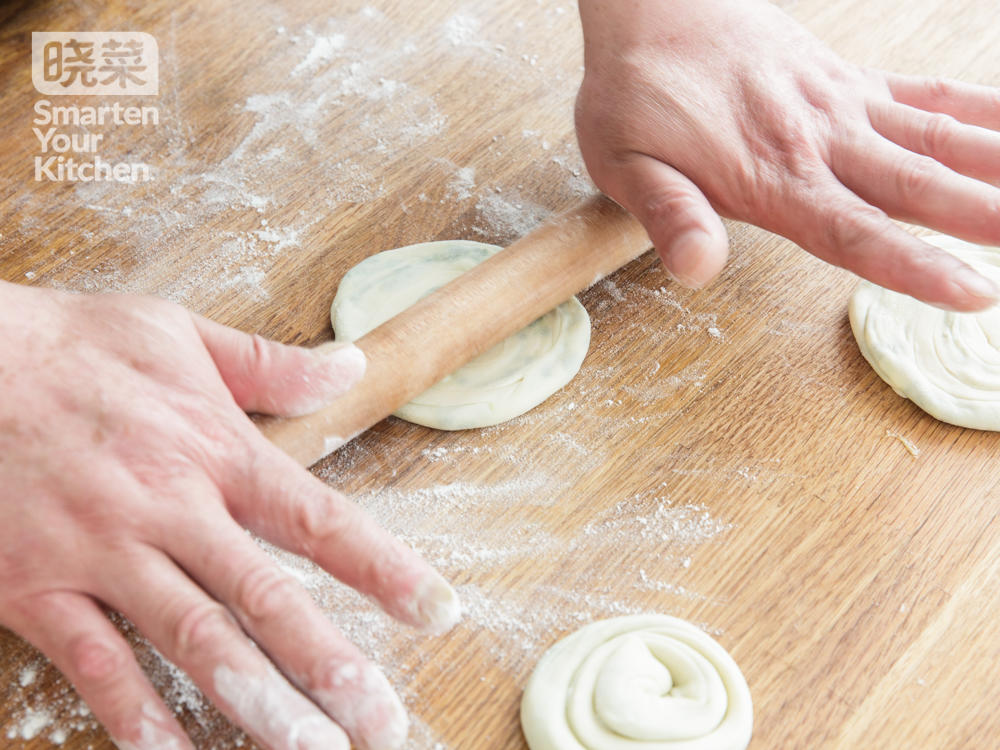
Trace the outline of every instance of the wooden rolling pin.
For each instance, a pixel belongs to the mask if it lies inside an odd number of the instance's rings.
[[[355,342],[368,358],[367,370],[361,382],[331,405],[309,416],[287,419],[264,417],[257,422],[265,436],[305,466],[311,465],[384,418],[456,369],[649,249],[651,245],[644,229],[630,214],[606,197],[596,196],[551,219],[527,235],[408,308]]]

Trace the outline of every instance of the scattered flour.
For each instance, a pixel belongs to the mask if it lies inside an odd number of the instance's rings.
[[[610,437],[623,429],[644,430],[674,416],[673,390],[704,386],[707,375],[704,361],[680,371],[634,362],[644,384],[639,390],[614,389],[615,374],[588,365],[564,392],[510,424],[443,440],[422,450],[427,476],[398,477],[387,456],[394,445],[358,439],[321,464],[317,473],[332,484],[350,475],[354,499],[388,529],[418,550],[457,586],[467,613],[456,634],[495,656],[495,679],[518,685],[558,634],[600,617],[635,613],[653,591],[665,608],[707,598],[683,585],[698,546],[712,543],[732,528],[703,505],[678,502],[662,487],[602,499],[591,520],[574,532],[539,520],[538,512],[575,492],[571,481],[553,475],[547,467],[570,464],[582,476],[607,463],[609,446],[585,446],[575,437],[574,422],[600,425]],[[261,86],[233,105],[234,132],[204,152],[184,119],[181,100],[164,99],[162,117],[170,152],[166,177],[143,193],[94,184],[77,186],[76,197],[89,213],[95,238],[129,248],[133,256],[105,260],[83,244],[60,276],[36,272],[43,283],[76,290],[154,293],[193,306],[221,290],[256,304],[271,300],[270,271],[309,252],[325,252],[313,239],[331,210],[386,197],[381,174],[416,150],[443,143],[451,123],[412,72],[414,56],[428,53],[429,39],[401,33],[383,12],[368,5],[352,15],[319,21],[307,28],[277,26],[275,36],[287,49],[280,86]],[[261,542],[268,554],[303,585],[342,632],[380,664],[401,691],[413,718],[410,747],[416,750],[448,750],[449,744],[422,714],[424,690],[454,667],[433,658],[434,644],[385,616],[369,601],[307,561]],[[714,314],[692,313],[683,292],[665,288],[653,260],[639,282],[606,278],[584,295],[596,329],[614,328],[623,336],[654,336],[665,342],[682,335],[723,341],[726,331]],[[540,224],[551,213],[531,187],[488,184],[474,163],[435,153],[427,167],[445,171],[437,189],[420,193],[414,204],[469,201],[468,232],[492,242],[506,243]],[[462,9],[437,28],[437,51],[492,64],[483,75],[497,71],[551,88],[558,102],[571,103],[576,82],[545,69],[544,56],[494,40],[475,14]],[[11,687],[14,702],[23,707],[4,730],[8,740],[45,736],[58,745],[73,733],[98,731],[96,721],[65,681],[59,698],[39,706],[34,690],[61,679],[45,661],[32,656]],[[212,708],[193,682],[140,637],[123,617],[113,621],[136,647],[141,663],[200,748],[220,750],[249,743]],[[593,192],[574,143],[548,141],[545,128],[528,125],[494,137],[488,148],[492,157],[531,153],[570,197]],[[513,565],[527,561],[572,573],[564,585],[510,586],[503,578]],[[174,277],[156,281],[144,272],[162,248],[187,242],[197,249]],[[305,151],[315,160],[307,166],[323,176],[304,205],[289,157]],[[18,219],[21,235],[31,236],[52,221],[47,206],[28,198]],[[505,439],[505,431],[542,420],[554,425],[535,446]],[[639,311],[650,304],[665,306],[677,320],[673,328],[653,331]],[[470,461],[504,469],[495,480],[473,485],[466,479]],[[362,114],[351,120],[353,151],[338,140],[337,114],[346,111]],[[621,551],[641,538],[649,554],[641,559],[622,556]],[[621,417],[625,408],[641,400],[650,415]],[[563,23],[569,4],[544,9],[554,22]],[[719,475],[756,471],[748,466],[707,468]],[[389,36],[394,45],[374,43]]]
[[[476,186],[475,181],[475,167],[467,166],[457,170],[454,176],[448,184],[446,189],[447,193],[447,198],[452,201],[461,201],[472,197]]]
[[[481,31],[482,24],[475,16],[467,12],[459,12],[447,19],[442,27],[443,36],[452,47],[459,48],[470,48],[474,50],[487,50],[499,52],[506,51],[502,46],[500,48],[483,38]]]
[[[99,728],[87,707],[51,665],[39,657],[21,671],[21,677],[5,699],[10,705],[17,706],[12,716],[13,721],[5,728],[4,734],[7,739],[27,741],[43,737],[54,745],[62,745],[71,734],[82,732],[93,732]],[[51,695],[43,705],[32,688],[37,688],[35,679],[44,676],[44,682],[56,684],[54,699]],[[32,674],[32,679],[24,680],[25,673]]]
[[[551,214],[549,210],[515,194],[509,197],[496,193],[487,193],[480,198],[475,207],[478,212],[479,220],[472,227],[473,232],[501,244],[506,244],[530,231],[540,224]]]
[[[728,530],[732,526],[712,517],[706,506],[698,504],[677,504],[668,497],[647,493],[634,496],[617,504],[610,513],[586,525],[582,533],[583,538],[597,536],[607,547],[623,547],[640,539],[646,542],[667,542],[682,548],[709,541]]]
[[[19,675],[18,684],[22,687],[27,687],[31,685],[36,681],[38,674],[38,664],[29,664],[22,669]]]
[[[19,738],[25,740],[30,740],[40,735],[43,730],[51,726],[53,722],[53,717],[49,710],[44,709],[38,710],[32,710],[28,709],[21,718],[19,725],[15,730],[8,731],[8,738]]]
[[[346,41],[344,34],[337,34],[326,36],[314,36],[313,45],[306,57],[292,69],[291,75],[295,76],[310,71],[324,63],[329,62],[335,54],[344,48]]]

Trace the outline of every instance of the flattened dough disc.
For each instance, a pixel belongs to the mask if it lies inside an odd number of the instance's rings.
[[[861,352],[879,376],[899,394],[939,420],[960,426],[986,430],[1000,430],[1000,308],[996,307],[977,313],[947,312],[863,280],[852,296],[849,306],[850,323]],[[955,255],[995,282],[1000,283],[1000,249],[983,247],[944,235],[931,235],[922,239]]]
[[[439,429],[453,430],[491,426],[525,413],[570,381],[580,367],[589,347],[590,325],[588,313],[574,297],[451,374],[394,413],[404,420]],[[425,296],[502,249],[497,246],[470,241],[452,240],[417,244],[378,253],[355,265],[342,279],[331,308],[331,321],[338,341],[354,341]],[[517,305],[520,290],[511,289],[510,304]]]

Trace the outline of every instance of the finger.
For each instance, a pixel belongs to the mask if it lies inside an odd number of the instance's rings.
[[[348,750],[349,742],[344,732],[328,717],[290,684],[250,642],[228,610],[201,590],[171,561],[151,551],[130,574],[109,583],[112,587],[105,596],[110,604],[124,613],[165,657],[185,671],[218,708],[270,750]]]
[[[376,599],[389,614],[402,621],[434,633],[444,632],[454,626],[460,617],[461,606],[452,587],[415,552],[381,528],[363,509],[329,487],[261,437],[254,447],[255,457],[241,476],[223,488],[231,511],[239,523],[270,542],[313,560],[343,582]]]
[[[963,124],[949,115],[930,112],[904,105],[882,103],[869,107],[869,118],[874,128],[886,138],[910,151],[931,157],[955,171],[977,179],[993,182],[1000,180],[1000,133],[986,128]]]
[[[1000,89],[947,79],[885,73],[885,79],[893,97],[897,102],[927,111],[947,114],[962,122],[996,130],[1000,129]]]
[[[1000,291],[988,280],[950,254],[925,242],[903,230],[878,209],[866,203],[841,185],[832,182],[810,195],[799,194],[800,205],[789,205],[790,212],[815,218],[807,226],[784,234],[822,259],[847,269],[881,286],[947,309],[959,311],[979,311],[995,303]]]
[[[667,271],[681,284],[695,289],[704,286],[720,273],[728,257],[728,238],[722,221],[697,186],[681,173],[663,162],[643,154],[633,154],[615,170],[609,170],[611,184],[607,185],[608,194],[619,202],[643,224]]]
[[[1000,244],[1000,189],[955,172],[929,157],[912,153],[879,136],[872,134],[868,136],[859,136],[832,150],[830,167],[841,182],[860,197],[895,218],[924,225],[971,241],[986,244]]]
[[[344,638],[296,581],[281,571],[247,534],[227,517],[223,522],[193,530],[190,534],[177,536],[169,551],[177,562],[206,590],[236,615],[243,628],[293,682],[336,720],[361,750],[402,747],[407,735],[408,721],[405,709],[385,676],[353,645]]]
[[[48,657],[72,683],[82,698],[122,750],[194,750],[192,745],[172,713],[168,710],[139,666],[130,647],[93,600],[81,594],[66,592],[55,592],[42,595],[13,608],[14,626]]]
[[[334,343],[311,349],[286,345],[221,325],[195,314],[193,319],[200,335],[220,374],[238,404],[246,411],[287,416],[297,416],[318,410],[348,390],[364,373],[366,361],[362,352],[352,344]]]

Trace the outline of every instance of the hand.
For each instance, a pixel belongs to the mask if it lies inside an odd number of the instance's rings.
[[[317,562],[337,577],[377,600],[389,613],[410,624],[436,630],[448,629],[458,617],[458,602],[449,586],[417,555],[377,527],[371,519],[264,439],[243,410],[292,415],[317,409],[343,392],[364,373],[364,356],[353,346],[334,345],[313,350],[285,346],[218,325],[159,299],[119,296],[81,296],[0,283],[0,608],[0,622],[30,640],[66,674],[121,748],[140,750],[185,750],[192,746],[138,666],[126,642],[101,611],[103,605],[123,612],[165,656],[186,671],[219,708],[267,747],[277,750],[347,750],[345,729],[359,748],[394,748],[403,743],[408,725],[404,710],[385,677],[340,635],[303,589],[281,571],[241,527]]]
[[[577,101],[577,128],[582,154],[596,185],[642,220],[666,267],[680,283],[702,287],[720,271],[728,254],[728,241],[718,214],[752,223],[785,236],[826,261],[845,267],[879,284],[946,308],[977,311],[996,302],[1000,290],[972,269],[896,226],[888,217],[919,223],[975,242],[1000,245],[1000,190],[987,182],[1000,180],[999,91],[950,81],[904,77],[847,64],[777,8],[764,0],[636,0],[579,0],[585,39],[585,76]]]

